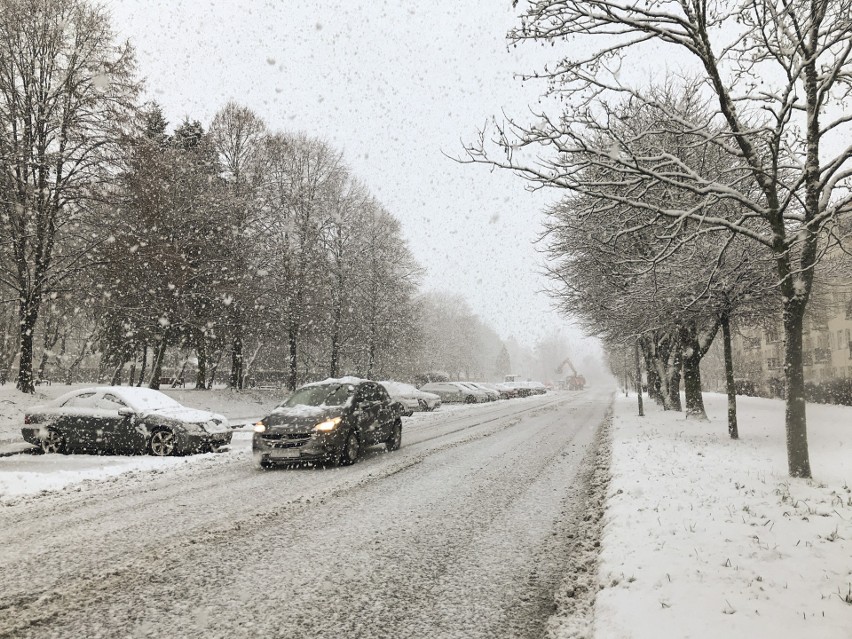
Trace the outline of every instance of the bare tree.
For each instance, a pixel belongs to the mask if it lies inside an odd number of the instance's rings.
[[[210,134],[221,159],[232,195],[228,228],[232,249],[232,262],[223,288],[230,301],[229,307],[232,359],[230,385],[235,388],[242,388],[244,375],[243,349],[247,307],[247,298],[255,297],[250,293],[246,295],[252,281],[253,273],[248,257],[252,240],[251,231],[255,225],[259,211],[256,200],[256,192],[262,160],[263,144],[266,128],[264,121],[248,108],[230,101],[215,115],[210,128]]]
[[[0,5],[0,229],[0,279],[19,295],[20,359],[17,387],[23,392],[33,392],[33,336],[43,299],[65,278],[83,265],[92,247],[107,240],[109,233],[85,239],[80,224],[89,203],[102,192],[103,181],[117,157],[121,130],[129,124],[138,87],[134,79],[134,55],[129,44],[116,45],[106,11],[82,0],[1,0]],[[80,242],[65,244],[65,237],[76,234]]]
[[[264,152],[265,162],[261,195],[264,217],[262,239],[269,263],[272,288],[270,293],[286,335],[287,350],[288,388],[295,389],[299,380],[299,348],[304,329],[312,324],[326,272],[322,238],[329,221],[335,190],[342,184],[345,170],[340,154],[322,141],[303,135],[293,136],[274,134],[267,137]]]
[[[735,3],[718,3],[705,0],[662,0],[658,2],[540,0],[529,3],[520,26],[509,35],[513,42],[575,40],[579,49],[542,72],[566,107],[558,120],[541,113],[531,127],[512,122],[498,128],[494,152],[483,138],[468,149],[471,158],[522,172],[536,184],[557,186],[597,197],[613,199],[600,180],[588,180],[584,169],[590,165],[619,176],[618,180],[648,179],[668,188],[691,193],[702,201],[698,207],[668,209],[648,202],[636,193],[619,194],[615,199],[673,219],[684,219],[751,239],[772,252],[781,293],[785,334],[786,421],[788,466],[792,477],[811,476],[807,439],[802,352],[802,324],[819,256],[819,236],[834,218],[849,210],[852,147],[843,141],[852,118],[843,107],[852,86],[852,25],[850,0],[791,2],[787,0],[747,0]],[[739,160],[732,171],[709,181],[672,156],[661,171],[659,158],[630,153],[629,146],[610,142],[606,148],[597,147],[591,132],[606,130],[618,104],[630,100],[664,110],[655,93],[645,91],[632,69],[642,66],[649,43],[693,63],[702,91],[715,106],[712,122],[683,122],[710,147],[720,147]],[[523,147],[543,144],[555,153],[535,161],[524,157]],[[743,179],[740,166],[747,167],[747,179]],[[717,214],[720,203],[728,214]]]

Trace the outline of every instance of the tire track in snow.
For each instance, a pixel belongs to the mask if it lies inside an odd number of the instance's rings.
[[[313,502],[328,500],[399,473],[419,464],[428,456],[490,436],[515,424],[519,414],[544,410],[556,402],[547,402],[483,420],[467,414],[460,419],[473,419],[474,423],[417,439],[402,450],[413,449],[404,460],[381,458],[381,467],[365,469],[366,464],[355,467],[362,471],[359,479],[350,480],[341,473],[321,473],[322,478],[332,477],[336,480],[327,485],[320,485],[270,509],[264,499],[265,510],[240,519],[232,519],[225,525],[211,530],[205,526],[200,530],[196,527],[168,537],[165,550],[161,544],[150,544],[146,554],[145,540],[140,540],[142,548],[132,548],[133,554],[142,559],[120,562],[121,557],[102,557],[113,566],[106,570],[89,567],[66,566],[60,559],[57,579],[34,591],[32,582],[16,596],[6,593],[0,601],[0,628],[14,632],[31,623],[39,623],[52,619],[58,610],[74,604],[83,604],[99,591],[103,593],[120,589],[123,582],[134,575],[152,573],[146,567],[153,558],[154,563],[165,555],[166,560],[193,547],[198,548],[211,544],[227,544],[238,534],[242,535],[285,516],[295,516]],[[150,498],[164,497],[152,488],[145,496],[144,503],[131,504],[125,511],[150,506]],[[419,452],[414,450],[436,439],[445,439],[459,433],[464,436]],[[4,612],[14,612],[15,622],[10,628],[2,622]],[[38,562],[24,562],[39,565],[46,554],[56,556],[51,548],[49,552],[42,552]],[[122,531],[120,527],[106,525],[107,531],[112,534]],[[95,523],[86,519],[74,523],[79,527]],[[221,485],[221,480],[204,487],[209,490]],[[54,541],[61,547],[63,538],[60,534]],[[99,535],[97,530],[90,533],[90,539]],[[127,547],[118,550],[120,556],[127,552]],[[100,506],[109,503],[116,505],[110,498]]]

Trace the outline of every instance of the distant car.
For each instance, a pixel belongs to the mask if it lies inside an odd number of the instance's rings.
[[[451,382],[431,382],[420,387],[421,391],[437,394],[441,399],[443,403],[472,403],[476,401],[473,391],[470,390]]]
[[[499,391],[495,389],[484,383],[476,382],[469,382],[467,383],[481,390],[487,394],[489,401],[495,401],[501,399],[501,395]]]
[[[388,393],[391,398],[399,407],[399,413],[405,416],[410,416],[416,411],[431,411],[441,406],[441,397],[436,394],[423,391],[411,385],[392,381],[383,381],[379,382]]]
[[[46,453],[62,453],[76,451],[106,451],[124,453],[148,453],[159,457],[185,453],[214,451],[230,444],[232,435],[227,419],[222,415],[186,407],[163,393],[152,389],[116,386],[84,388],[67,393],[50,402],[34,407],[25,414],[22,435],[27,442],[38,445]]]
[[[401,447],[402,424],[398,411],[384,387],[376,382],[350,377],[344,377],[306,385],[299,388],[267,416],[255,424],[252,446],[255,460],[262,469],[283,463],[328,462],[340,465],[355,464],[363,447],[383,444],[391,452]]]
[[[472,400],[469,396],[466,401],[469,403],[482,403],[492,401],[492,397],[485,389],[481,388],[470,382],[457,382],[451,382],[469,391],[472,395]]]
[[[513,392],[515,397],[528,397],[533,394],[531,389],[527,386],[527,382],[517,381],[512,382],[506,382],[502,385],[511,390],[509,392]]]
[[[547,387],[543,383],[535,381],[531,381],[526,383],[527,384],[532,394],[546,394],[548,391]]]
[[[500,399],[508,399],[513,397],[517,397],[517,391],[506,386],[506,385],[498,383],[480,382],[479,385],[480,385],[497,392],[499,395]]]

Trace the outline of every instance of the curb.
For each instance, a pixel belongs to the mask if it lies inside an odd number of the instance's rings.
[[[0,458],[4,457],[8,457],[20,454],[31,453],[39,449],[38,447],[23,441],[18,442],[13,442],[0,445]]]

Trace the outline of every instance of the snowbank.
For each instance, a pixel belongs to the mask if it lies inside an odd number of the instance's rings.
[[[791,480],[787,475],[782,401],[739,397],[739,442],[727,438],[725,396],[705,394],[710,422],[687,421],[681,413],[665,413],[646,402],[646,418],[636,417],[635,397],[615,400],[612,471],[599,570],[601,588],[596,601],[594,636],[601,638],[695,638],[818,637],[822,639],[850,639],[852,631],[852,408],[808,405],[808,416],[813,480]]]

